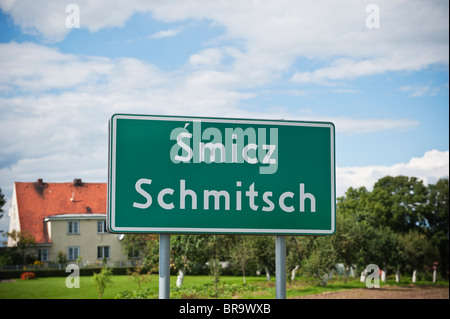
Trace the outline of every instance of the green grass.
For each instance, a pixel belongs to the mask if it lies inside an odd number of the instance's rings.
[[[13,282],[0,282],[0,299],[96,299],[98,296],[94,286],[93,277],[88,276],[80,278],[80,288],[67,288],[65,284],[66,277],[39,278],[28,280],[17,279]],[[274,278],[268,283],[264,276],[256,277],[246,277],[247,283],[242,284],[242,277],[220,276],[219,298],[266,299],[275,299],[275,282]],[[325,287],[313,285],[309,279],[299,278],[287,285],[287,298],[310,294],[366,287],[358,279],[354,279],[345,281],[339,278],[331,279]],[[176,288],[176,276],[171,276],[171,298],[214,298],[216,294],[211,276],[185,276],[183,289]],[[113,284],[106,288],[103,299],[112,299],[125,291],[138,291],[138,285],[127,276],[112,276]],[[151,275],[151,281],[141,285],[141,296],[157,297],[159,280],[157,275]],[[396,285],[395,281],[390,280],[380,285]],[[429,282],[418,282],[417,285],[433,284]],[[404,285],[411,284],[405,280],[398,285]],[[448,281],[438,283],[448,287]]]

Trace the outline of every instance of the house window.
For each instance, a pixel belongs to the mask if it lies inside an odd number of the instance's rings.
[[[67,229],[68,234],[80,234],[80,232],[79,221],[68,221],[68,231]]]
[[[98,259],[102,259],[104,258],[109,259],[110,257],[110,247],[108,246],[98,246],[97,249],[97,257]]]
[[[67,257],[68,255],[68,260],[77,260],[80,254],[80,247],[78,246],[70,246],[69,248],[68,246]]]
[[[107,233],[106,225],[106,221],[98,221],[97,224],[97,233],[101,234],[106,233]]]
[[[46,261],[48,261],[48,249],[46,248],[37,248],[36,253],[36,259],[43,262]]]
[[[128,254],[128,258],[140,258],[140,252],[136,249],[133,247],[132,247]]]

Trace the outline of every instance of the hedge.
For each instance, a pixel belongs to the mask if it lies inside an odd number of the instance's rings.
[[[27,270],[21,269],[19,270],[0,270],[0,280],[13,279],[19,278],[22,273],[26,271],[31,271],[36,274],[36,278],[53,277],[67,277],[70,273],[65,271],[65,268],[61,269],[53,269],[47,268],[37,269]],[[187,271],[186,275],[209,275],[209,267],[197,265],[191,268]],[[101,271],[102,267],[80,267],[80,276],[93,276],[93,274]],[[113,275],[128,275],[127,270],[134,271],[136,267],[132,266],[121,267],[109,267],[112,271]],[[222,268],[220,275],[233,275],[237,276],[241,275],[240,269],[235,267]],[[246,273],[254,273],[256,270],[251,267],[246,268]],[[178,271],[171,268],[171,275],[178,275]],[[153,274],[158,274],[158,270],[154,270]],[[144,267],[143,272],[147,271]]]
[[[70,273],[65,271],[65,269],[47,269],[33,269],[32,272],[36,273],[36,278],[53,277],[67,277]],[[0,270],[0,280],[11,279],[19,279],[21,275],[25,271],[29,270]],[[128,275],[127,270],[133,271],[136,267],[111,267],[113,275]],[[102,268],[100,267],[93,268],[80,268],[80,276],[93,276],[94,273],[99,273]]]

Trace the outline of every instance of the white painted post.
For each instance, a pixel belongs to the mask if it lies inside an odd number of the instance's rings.
[[[285,236],[280,235],[276,235],[275,241],[276,275],[276,299],[286,299],[286,241]]]
[[[160,241],[159,242],[159,299],[170,299],[170,234],[160,234],[159,237]]]

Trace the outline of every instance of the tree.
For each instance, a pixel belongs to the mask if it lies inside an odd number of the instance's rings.
[[[138,289],[140,289],[142,283],[151,281],[151,275],[152,269],[148,270],[145,274],[144,271],[143,267],[138,261],[138,263],[134,271],[131,271],[129,268],[127,271],[128,274],[130,279],[134,281],[138,284]]]
[[[215,290],[215,297],[218,298],[218,285],[220,278],[221,271],[222,267],[220,263],[220,258],[223,256],[226,249],[227,239],[225,236],[219,235],[213,235],[208,237],[208,241],[205,247],[207,253],[209,257],[209,262],[210,275],[213,279]]]
[[[418,229],[426,225],[424,216],[427,206],[427,189],[423,184],[423,182],[415,177],[397,176],[395,177],[387,176],[380,179],[375,183],[370,198],[369,210],[373,216],[373,226],[377,227],[382,226],[387,226],[396,232],[406,233],[411,230]]]
[[[110,269],[109,270],[105,264],[105,267],[102,269],[100,273],[94,273],[93,275],[94,285],[98,293],[98,298],[101,299],[107,286],[111,285],[113,283],[111,279],[112,275],[112,273]]]
[[[371,193],[364,187],[357,188],[357,189],[350,187],[345,194],[345,196],[339,197],[337,200],[337,206],[338,216],[341,215],[353,219],[354,222],[359,222],[364,221],[370,224],[374,223],[373,217],[369,208],[369,204]]]
[[[333,268],[334,270],[337,260],[337,255],[332,242],[328,236],[317,236],[313,242],[312,240],[312,246],[309,252],[308,257],[303,260],[301,266],[304,272],[309,275],[317,279],[318,284],[322,285],[326,285],[327,281],[329,277],[328,275]]]
[[[357,264],[361,256],[361,251],[366,249],[367,244],[366,243],[367,236],[365,236],[367,232],[368,224],[366,220],[355,222],[355,218],[348,212],[344,214],[343,208],[339,207],[336,219],[336,229],[338,230],[331,238],[335,249],[338,262],[342,262],[348,270],[356,264]]]
[[[304,259],[308,257],[311,251],[317,236],[287,236],[286,239],[286,274],[288,282],[291,283],[295,276],[297,270],[304,260]]]
[[[399,249],[399,236],[388,227],[384,226],[379,226],[381,227],[371,229],[370,233],[366,233],[369,235],[366,239],[368,250],[364,252],[367,257],[365,265],[372,264],[376,264],[387,273],[396,271],[399,269],[402,262],[401,255]]]
[[[347,264],[356,261],[359,265],[364,267],[370,263],[376,263],[385,270],[397,270],[401,267],[411,268],[423,269],[425,261],[433,256],[433,251],[438,251],[439,263],[443,277],[447,275],[449,260],[449,178],[442,178],[435,184],[424,186],[423,182],[414,177],[399,176],[395,177],[386,176],[376,182],[371,193],[362,187],[358,189],[349,188],[345,195],[337,200],[337,231],[333,238],[339,258]]]
[[[422,271],[431,266],[436,257],[436,252],[428,239],[425,235],[421,233],[417,230],[412,230],[408,233],[400,235],[400,248],[404,254],[405,269],[410,272],[417,271]]]
[[[19,249],[22,261],[22,263],[26,263],[26,251],[28,247],[35,244],[36,242],[35,238],[32,234],[25,230],[26,231],[21,231],[13,230],[12,232],[8,232],[7,235],[8,236],[15,242],[18,249]]]
[[[426,230],[427,237],[431,240],[431,243],[437,247],[439,255],[439,265],[442,277],[448,279],[449,257],[449,177],[445,178],[442,178],[435,184],[428,185],[428,208],[425,214],[425,218],[428,226]]]
[[[271,271],[273,271],[275,267],[275,236],[256,236],[252,237],[254,253],[255,260],[259,271],[259,269],[264,268],[266,275],[267,280],[270,281],[271,277]]]
[[[348,268],[355,264],[360,268],[365,269],[367,265],[373,262],[370,251],[374,247],[370,242],[375,235],[375,226],[377,223],[370,208],[371,204],[371,198],[372,194],[364,187],[356,189],[350,187],[343,197],[338,198],[337,205],[337,214],[336,225],[337,230],[332,239],[335,247],[338,261],[343,263]]]
[[[2,207],[6,204],[6,200],[4,194],[3,194],[0,186],[0,218],[2,217],[3,211]]]
[[[193,267],[200,265],[204,265],[208,259],[208,255],[206,253],[204,248],[208,240],[205,235],[171,235],[171,242],[170,240],[171,248],[171,262],[173,269],[178,270],[177,287],[181,287],[183,284],[184,277],[187,271]]]
[[[139,259],[144,267],[152,268],[156,267],[159,263],[159,250],[158,239],[157,235],[151,234],[126,234],[123,240],[122,249],[126,255],[135,257]]]
[[[235,240],[233,249],[230,252],[232,262],[238,265],[242,272],[244,285],[246,283],[245,274],[245,269],[247,265],[254,255],[254,247],[251,240],[250,236],[242,235],[238,235]]]
[[[6,200],[4,194],[3,195],[2,191],[0,187],[0,220],[3,216],[3,214],[4,212],[2,207],[6,204]],[[4,230],[0,230],[0,235],[3,231]]]

